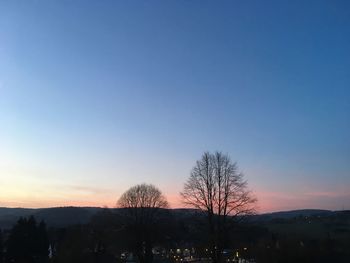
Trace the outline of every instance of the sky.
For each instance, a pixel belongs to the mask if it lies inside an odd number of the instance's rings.
[[[243,173],[250,189],[258,199],[258,212],[264,212],[308,208],[339,210],[350,208],[350,3],[346,1],[183,1],[108,1],[33,0],[29,1],[0,1],[0,206],[16,207],[89,206],[114,206],[122,193],[135,184],[152,183],[161,189],[173,208],[182,206],[179,194],[195,163],[205,151],[221,151],[228,154]]]

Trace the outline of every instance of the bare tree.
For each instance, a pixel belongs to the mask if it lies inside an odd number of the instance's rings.
[[[123,208],[124,214],[127,218],[126,222],[129,229],[129,235],[132,236],[133,241],[131,245],[138,257],[141,263],[145,263],[152,262],[153,259],[152,248],[155,232],[156,234],[157,220],[158,216],[161,209],[168,208],[168,202],[159,189],[150,184],[140,184],[132,187],[123,194],[118,201],[116,205],[120,208]]]
[[[218,152],[212,153],[205,152],[200,160],[198,160],[193,168],[189,178],[185,184],[183,190],[180,194],[185,205],[198,209],[202,211],[206,212],[208,220],[213,262],[219,262],[222,254],[224,236],[226,232],[229,220],[236,219],[241,216],[254,213],[254,205],[256,200],[247,188],[247,183],[243,178],[243,174],[238,172],[237,165],[230,160],[229,156]]]

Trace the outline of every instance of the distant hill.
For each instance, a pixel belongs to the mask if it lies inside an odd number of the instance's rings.
[[[33,216],[39,221],[43,220],[50,226],[57,226],[55,227],[87,223],[91,218],[95,214],[103,208],[83,207],[57,207],[55,208],[30,209],[20,208],[0,208],[0,228],[4,229],[9,228],[21,217]]]
[[[252,216],[251,218],[259,221],[266,221],[274,219],[288,219],[300,217],[321,216],[327,216],[332,215],[335,211],[316,209],[303,209],[301,210],[282,211],[276,212],[268,213],[257,215]]]
[[[55,208],[41,209],[35,212],[33,215],[38,221],[44,220],[48,225],[53,226],[62,226],[88,223],[93,215],[102,208],[93,208],[87,207],[83,208],[79,207],[58,207],[60,208]]]
[[[31,215],[35,211],[34,209],[14,208],[0,208],[0,228],[5,229],[3,228],[8,228],[12,226],[14,222],[18,220],[18,218],[22,216],[23,217]]]
[[[89,222],[92,217],[98,212],[100,212],[105,208],[93,207],[57,207],[55,208],[27,209],[25,208],[0,208],[0,228],[3,229],[11,228],[14,223],[21,217],[27,217],[33,215],[38,221],[43,220],[50,226],[60,227],[77,224],[83,224]],[[303,216],[328,216],[337,213],[328,210],[304,209],[305,210],[284,211],[250,216],[250,219],[255,221],[268,221],[274,219],[288,219]],[[192,216],[196,214],[203,214],[199,211],[194,209],[184,209],[171,209],[170,212],[175,216],[181,218]],[[118,209],[114,207],[113,211],[118,211]]]

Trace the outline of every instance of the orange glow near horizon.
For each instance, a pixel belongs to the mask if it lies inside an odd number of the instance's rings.
[[[273,192],[266,192],[260,191],[255,194],[258,198],[257,209],[257,213],[265,213],[277,211],[302,209],[306,208],[325,209],[332,209],[328,202],[323,205],[324,206],[317,205],[317,200],[321,198],[330,199],[335,198],[340,196],[348,198],[350,194],[344,193],[326,192],[304,193],[303,195],[295,196],[291,196],[283,193]],[[0,203],[0,206],[7,207],[40,208],[73,206],[84,207],[106,207],[111,208],[115,207],[119,196],[102,199],[94,199],[93,195],[85,199],[75,197],[77,198],[64,199],[42,198],[29,198],[25,200],[22,198],[16,198],[4,200],[4,197]],[[169,203],[169,207],[173,209],[176,208],[184,208],[185,206],[181,201],[180,196],[174,194],[172,195],[166,195]],[[340,204],[338,209],[341,209]]]
[[[69,200],[68,199],[54,200],[49,198],[45,199],[41,199],[21,200],[10,199],[5,201],[1,199],[0,206],[4,207],[8,207],[17,208],[17,207],[24,208],[37,208],[60,207],[72,206],[83,207],[105,207],[112,208],[116,207],[116,202],[117,204],[118,197],[116,198],[92,201],[94,200],[84,200],[86,201],[80,199],[74,200],[73,199]],[[170,197],[170,199],[168,195],[169,208],[180,208],[184,207],[182,204],[180,199],[175,196]]]

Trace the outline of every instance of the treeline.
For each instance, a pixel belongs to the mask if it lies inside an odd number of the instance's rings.
[[[67,263],[112,263],[130,261],[140,261],[137,256],[131,257],[132,252],[137,244],[141,233],[152,243],[153,262],[175,262],[188,260],[182,251],[188,250],[194,259],[209,259],[211,251],[208,246],[210,239],[207,221],[203,213],[187,212],[180,213],[165,209],[159,212],[154,226],[146,232],[131,225],[127,216],[122,210],[117,211],[105,209],[94,216],[89,223],[59,228],[47,228],[44,222],[36,222],[34,218],[21,218],[13,228],[6,232],[1,232],[0,253],[0,263],[17,262],[25,262],[34,263],[38,262]],[[347,247],[350,242],[349,227],[349,215],[326,218],[298,218],[287,220],[270,221],[262,223],[245,221],[241,222],[232,222],[224,238],[225,245],[222,262],[231,261],[237,257],[247,259],[253,259],[257,262],[348,262],[349,254]],[[306,224],[319,224],[328,228],[329,233],[324,236],[307,233],[313,228]],[[304,235],[296,232],[301,226],[305,226]],[[174,258],[174,253],[179,256]],[[320,233],[325,231],[321,228]],[[289,233],[285,229],[290,229]],[[177,253],[177,249],[182,252]]]
[[[42,263],[47,262],[49,254],[49,240],[46,225],[42,220],[39,224],[36,222],[35,218],[32,216],[28,218],[20,218],[9,233],[0,232],[0,262],[19,262],[38,263]]]

